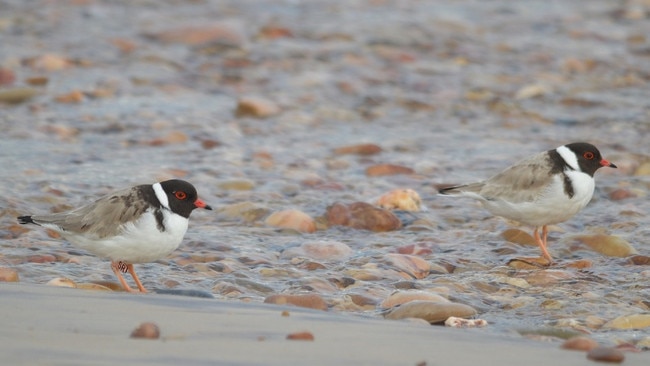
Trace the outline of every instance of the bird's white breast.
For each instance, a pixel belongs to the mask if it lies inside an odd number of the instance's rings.
[[[567,220],[585,207],[592,198],[595,186],[594,179],[587,174],[577,171],[569,170],[564,172],[571,181],[573,189],[573,196],[569,197],[565,191],[564,180],[561,174],[555,175],[552,181],[536,200],[528,202],[511,203],[506,200],[491,200],[483,201],[485,207],[493,214],[534,226],[539,226],[559,223]]]
[[[162,209],[165,230],[160,232],[154,214],[154,209],[149,209],[138,220],[122,225],[118,235],[104,238],[90,238],[82,234],[64,233],[65,237],[72,243],[96,255],[116,261],[124,261],[130,263],[140,263],[151,262],[165,257],[179,246],[187,230],[189,220],[166,209]]]

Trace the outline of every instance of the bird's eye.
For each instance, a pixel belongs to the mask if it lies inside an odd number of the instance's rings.
[[[176,191],[175,193],[175,197],[180,200],[183,200],[187,198],[187,194],[185,192],[181,191]]]
[[[595,156],[593,152],[588,151],[584,153],[583,156],[585,159],[590,160],[594,159]]]

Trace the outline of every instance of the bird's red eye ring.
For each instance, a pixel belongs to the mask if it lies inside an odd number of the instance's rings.
[[[594,159],[595,155],[593,152],[588,151],[584,153],[583,156],[585,159],[590,160]]]
[[[180,200],[185,200],[187,198],[187,194],[185,192],[181,191],[177,191],[174,193],[176,198]]]

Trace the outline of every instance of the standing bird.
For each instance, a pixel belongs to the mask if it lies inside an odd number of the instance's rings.
[[[552,258],[547,249],[547,225],[566,221],[586,206],[592,198],[595,186],[594,173],[601,167],[617,168],[614,164],[602,158],[598,149],[590,143],[575,142],[527,158],[513,165],[496,175],[484,181],[441,189],[440,194],[472,197],[481,201],[485,208],[494,215],[520,222],[535,227],[533,236],[541,250],[547,265],[552,263]],[[539,232],[540,226],[542,230],[541,238]]]
[[[190,214],[195,208],[213,209],[198,197],[196,189],[189,182],[174,179],[149,185],[141,185],[121,190],[103,197],[87,205],[68,212],[17,217],[20,224],[35,224],[56,231],[71,243],[100,257],[110,259],[112,269],[127,292],[135,292],[127,283],[120,272],[131,274],[140,292],[147,292],[134,271],[133,264],[150,262],[163,258],[179,247],[187,230]]]

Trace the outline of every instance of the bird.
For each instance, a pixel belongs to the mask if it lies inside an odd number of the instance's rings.
[[[440,189],[439,193],[443,195],[472,197],[479,200],[491,214],[519,222],[534,227],[533,236],[542,253],[540,265],[551,265],[553,260],[547,248],[548,225],[564,222],[583,209],[591,201],[595,187],[594,172],[603,167],[617,168],[616,165],[602,158],[600,151],[592,144],[584,142],[574,142],[525,158],[488,179],[473,183]],[[540,237],[540,227],[542,232]]]
[[[69,242],[97,256],[111,260],[111,268],[127,292],[138,292],[129,286],[121,273],[130,273],[140,292],[147,292],[135,272],[133,264],[151,262],[165,257],[179,247],[187,230],[191,212],[197,208],[212,210],[203,200],[199,199],[195,187],[184,180],[172,179],[161,182],[134,186],[114,192],[76,209],[66,212],[36,215],[19,216],[17,221],[21,224],[35,224],[59,233]]]

